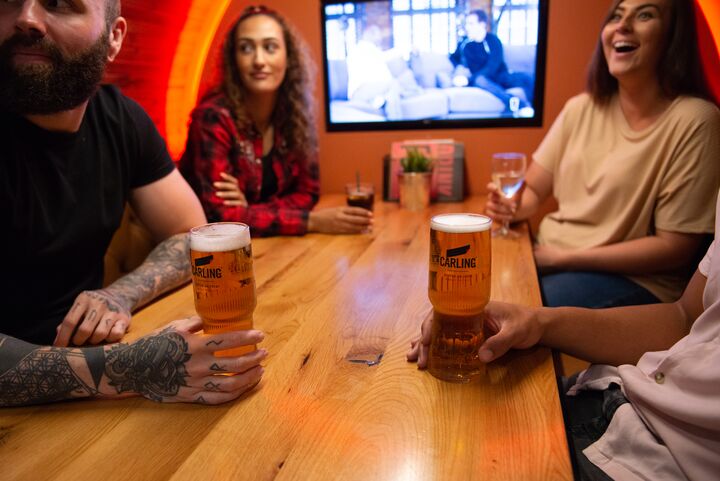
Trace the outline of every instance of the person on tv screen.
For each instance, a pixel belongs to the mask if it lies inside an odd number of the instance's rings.
[[[254,236],[301,235],[311,231],[328,233],[349,234],[363,232],[372,222],[372,212],[358,207],[337,207],[313,210],[319,195],[319,176],[317,160],[317,138],[315,127],[312,67],[303,41],[278,13],[265,7],[248,7],[227,33],[222,50],[221,82],[206,94],[192,113],[186,149],[179,163],[179,169],[199,196],[209,221],[239,221],[250,225]]]
[[[392,59],[401,57],[401,53],[394,49],[382,50],[382,30],[376,25],[371,24],[364,28],[360,41],[350,47],[347,58],[348,76],[348,98],[355,102],[363,102],[375,109],[382,109],[388,120],[402,120],[401,99],[417,95],[422,92],[414,78],[411,70],[406,69],[396,77],[392,73],[387,62]]]
[[[501,100],[509,112],[532,106],[533,100],[534,83],[532,78],[529,74],[522,72],[510,72],[505,62],[502,43],[499,38],[488,30],[488,16],[484,10],[473,10],[466,15],[464,22],[465,37],[460,40],[454,52],[450,55],[450,59],[455,67],[452,80],[453,85],[460,87],[469,85],[479,87],[488,91]],[[524,94],[524,98],[517,97],[505,90],[515,87],[521,87]]]
[[[675,301],[683,291],[693,266],[713,228],[714,202],[720,183],[720,110],[706,99],[710,97],[701,69],[695,34],[693,3],[684,0],[617,0],[605,21],[589,70],[587,91],[569,100],[534,155],[526,176],[526,189],[511,200],[504,199],[495,185],[489,184],[488,214],[499,220],[519,220],[531,217],[551,194],[557,200],[557,209],[545,216],[540,225],[534,250],[544,302],[548,306],[602,307]]]

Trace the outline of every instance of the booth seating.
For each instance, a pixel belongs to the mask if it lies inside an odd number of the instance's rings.
[[[120,227],[113,238],[104,258],[104,287],[136,268],[142,263],[154,246],[154,243],[150,234],[140,222],[130,207],[126,207]]]

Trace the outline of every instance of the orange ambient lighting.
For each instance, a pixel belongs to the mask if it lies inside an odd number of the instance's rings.
[[[168,149],[172,157],[177,160],[182,153],[186,142],[189,115],[196,103],[200,81],[210,46],[220,23],[230,3],[230,0],[193,0],[190,6],[186,22],[180,35],[168,81],[166,101],[166,137]]]
[[[716,0],[697,0],[699,4],[712,33],[717,51],[720,52],[720,3]]]
[[[696,4],[699,7],[696,15],[698,22],[698,30],[699,50],[703,65],[706,80],[716,104],[720,105],[720,3],[716,0],[697,0]]]

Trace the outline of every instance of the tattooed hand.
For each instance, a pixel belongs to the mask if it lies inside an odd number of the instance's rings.
[[[112,346],[106,356],[105,373],[111,386],[120,394],[127,392],[138,393],[149,399],[160,402],[193,402],[207,404],[218,404],[232,400],[254,387],[260,380],[264,370],[259,364],[267,355],[266,351],[260,350],[242,356],[218,358],[214,356],[214,351],[255,344],[264,338],[263,333],[256,330],[231,332],[213,335],[201,335],[197,333],[202,327],[200,319],[195,317],[171,323],[165,328],[128,345],[122,344]],[[217,376],[223,373],[235,373],[231,376]]]
[[[214,358],[214,351],[255,344],[264,338],[263,333],[256,330],[232,332],[214,335],[199,335],[202,324],[198,317],[172,322],[164,328],[129,344],[116,344],[99,347],[69,348],[37,346],[0,334],[0,406],[22,406],[85,397],[119,398],[140,395],[157,402],[190,402],[206,404],[218,404],[235,399],[258,384],[263,374],[260,364],[266,357],[266,351],[260,350],[242,356]],[[234,374],[225,377],[217,374]]]
[[[57,334],[53,346],[67,346],[71,343],[78,346],[86,343],[97,344],[104,341],[111,342],[116,342],[120,340],[130,326],[131,318],[130,308],[126,304],[125,300],[115,295],[109,290],[104,289],[92,291],[84,291],[76,298],[70,310],[57,328]]]

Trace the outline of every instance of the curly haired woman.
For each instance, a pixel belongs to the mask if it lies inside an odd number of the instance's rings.
[[[319,178],[313,97],[313,69],[303,41],[278,13],[265,7],[248,7],[227,33],[222,50],[221,83],[206,94],[192,113],[186,150],[179,164],[180,170],[200,198],[209,221],[240,221],[250,225],[254,236],[299,235],[311,232],[346,234],[363,232],[372,222],[372,212],[351,206],[312,210],[319,197]]]

